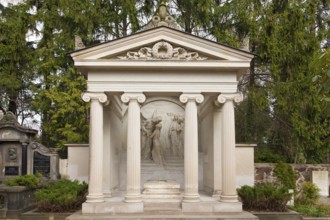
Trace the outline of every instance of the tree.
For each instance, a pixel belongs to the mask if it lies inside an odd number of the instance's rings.
[[[10,7],[5,7],[0,4],[0,83],[0,109],[5,112],[10,111],[21,118],[21,122],[24,122],[25,118],[30,117],[34,114],[29,107],[33,98],[33,94],[30,89],[32,83],[36,76],[33,64],[34,58],[34,51],[33,42],[27,41],[27,36],[34,27],[34,22],[29,12],[29,6],[22,4]]]
[[[237,126],[237,141],[256,142],[272,153],[280,154],[287,162],[299,162],[299,155],[308,162],[322,162],[325,158],[329,143],[329,117],[325,110],[328,99],[328,79],[327,75],[328,51],[320,58],[322,50],[326,50],[329,45],[329,2],[322,0],[309,1],[299,0],[264,1],[260,0],[167,0],[169,11],[186,32],[227,44],[234,47],[239,47],[249,42],[251,52],[258,54],[251,64],[250,75],[242,78],[239,85],[246,98],[244,102],[236,107],[238,121]],[[26,100],[33,98],[33,110],[41,113],[42,129],[42,140],[45,145],[63,147],[64,142],[86,142],[88,135],[88,104],[81,102],[80,95],[86,87],[84,78],[75,69],[71,60],[67,57],[67,53],[74,50],[74,35],[80,35],[86,46],[125,36],[142,28],[156,11],[161,0],[136,0],[124,1],[90,0],[86,1],[78,0],[45,0],[41,1],[29,0],[20,6],[1,9],[2,16],[7,17],[8,22],[1,22],[1,29],[4,33],[0,38],[0,50],[5,55],[0,58],[0,75],[11,80],[0,82],[1,88],[4,95],[1,99],[1,108],[6,109],[17,109],[18,97],[22,97]],[[32,46],[24,36],[30,29],[41,38]],[[17,91],[23,91],[27,97],[17,95]],[[14,33],[10,32],[13,27],[20,31]],[[15,37],[16,44],[7,40]],[[13,19],[20,15],[21,19]],[[27,14],[28,10],[35,12]]]

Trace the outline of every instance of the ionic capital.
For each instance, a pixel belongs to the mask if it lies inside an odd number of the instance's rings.
[[[146,98],[146,96],[142,93],[124,93],[121,97],[122,102],[127,103],[132,100],[136,100],[137,102],[141,103],[145,102]]]
[[[192,100],[198,103],[202,103],[204,100],[204,96],[202,94],[198,93],[185,93],[179,96],[181,97],[179,98],[182,103],[186,103],[190,100]]]
[[[93,93],[87,92],[82,94],[82,98],[84,102],[90,102],[92,100],[97,100],[101,103],[107,104],[108,103],[108,99],[106,94],[102,93]]]
[[[243,95],[240,93],[223,93],[225,94],[220,94],[217,99],[218,102],[222,104],[226,102],[227,101],[233,101],[237,103],[241,102],[243,99]]]

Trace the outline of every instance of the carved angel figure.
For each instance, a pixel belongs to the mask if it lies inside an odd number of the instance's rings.
[[[169,137],[171,145],[171,147],[173,155],[178,156],[183,159],[184,155],[183,137],[184,127],[184,119],[182,116],[170,113],[167,115],[171,116],[172,122],[172,123],[169,129]]]
[[[160,131],[162,127],[161,123],[161,119],[160,121],[158,121],[153,132],[151,136],[152,140],[152,158],[155,163],[161,166],[165,165],[164,164],[164,160],[163,157],[162,148],[160,140]]]
[[[162,117],[158,116],[156,116],[156,111],[155,111],[152,116],[152,117],[148,119],[146,118],[142,115],[143,120],[141,128],[142,128],[142,141],[141,158],[144,159],[149,159],[153,160],[156,164],[163,166],[163,161],[164,161],[163,157],[162,148],[160,141],[160,133],[161,127]]]

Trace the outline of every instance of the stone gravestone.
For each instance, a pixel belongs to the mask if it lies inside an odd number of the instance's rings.
[[[312,171],[312,181],[320,190],[319,194],[322,196],[324,196],[328,197],[329,195],[329,180],[328,175],[329,175],[328,171]]]
[[[51,179],[57,179],[58,175],[58,155],[54,149],[48,148],[34,141],[38,132],[35,130],[20,125],[13,113],[9,112],[4,115],[0,121],[0,179],[3,180],[15,176],[31,174],[38,172]]]

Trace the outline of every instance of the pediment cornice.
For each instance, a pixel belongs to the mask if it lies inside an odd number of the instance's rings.
[[[70,54],[73,60],[96,60],[100,59],[113,60],[123,59],[132,60],[145,60],[149,59],[156,60],[179,60],[186,61],[207,60],[217,60],[240,61],[249,61],[255,56],[248,52],[234,48],[208,40],[167,27],[159,27],[156,28],[136,33],[129,36],[118,39],[80,50],[74,52]],[[159,46],[163,45],[168,44],[174,49],[179,49],[182,55],[175,50],[170,57],[172,59],[168,59],[169,55],[166,55],[163,50],[161,54],[159,52]],[[171,48],[169,46],[170,50],[165,50],[166,52],[171,52]],[[158,45],[158,50],[153,48]]]

